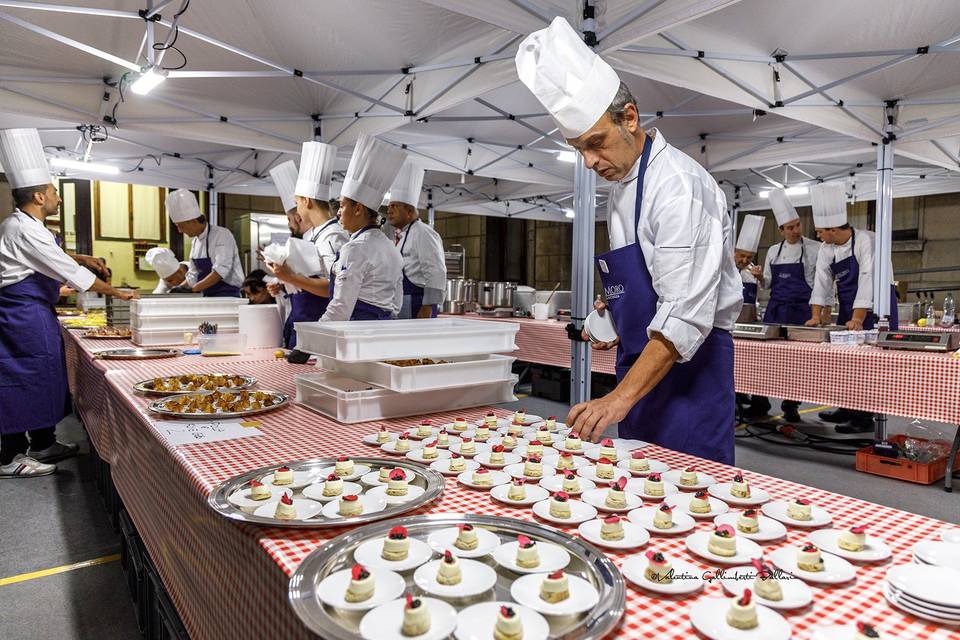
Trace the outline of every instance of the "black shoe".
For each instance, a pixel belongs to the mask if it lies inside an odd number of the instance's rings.
[[[768,415],[771,408],[771,405],[768,399],[764,397],[758,397],[754,396],[749,407],[744,411],[744,415],[749,418],[760,418]]]
[[[853,434],[872,433],[876,430],[872,419],[857,419],[846,425],[838,425],[835,431],[839,434]]]
[[[826,411],[818,413],[818,416],[822,421],[839,424],[845,423],[851,421],[856,416],[856,412],[841,408],[830,411]]]
[[[63,443],[56,441],[50,446],[41,450],[35,450],[31,448],[28,452],[28,456],[42,463],[50,463],[62,460],[77,455],[79,450],[79,445],[74,443]]]
[[[787,405],[785,403],[781,406],[783,413],[783,420],[787,422],[796,423],[801,422],[801,417],[798,410],[798,407],[793,405]]]

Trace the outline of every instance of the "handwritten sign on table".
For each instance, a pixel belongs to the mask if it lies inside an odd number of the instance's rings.
[[[160,436],[174,446],[199,443],[205,443],[263,435],[259,429],[247,426],[238,421],[198,421],[188,422],[168,421],[158,422],[154,421],[153,426]]]

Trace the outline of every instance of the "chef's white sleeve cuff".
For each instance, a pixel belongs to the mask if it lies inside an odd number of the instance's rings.
[[[861,308],[871,310],[873,309],[873,302],[872,298],[868,299],[855,299],[853,305],[853,309],[859,309]]]
[[[688,322],[670,315],[674,305],[670,303],[663,303],[647,329],[648,337],[652,337],[654,333],[659,333],[671,343],[678,352],[681,362],[686,362],[693,358],[699,348],[707,337],[696,327]]]
[[[434,304],[438,305],[442,303],[445,293],[442,289],[424,288],[424,291],[422,303],[425,306],[434,305]]]
[[[78,265],[76,271],[67,278],[67,284],[74,289],[80,292],[86,292],[92,287],[96,280],[96,276],[86,268]]]
[[[834,300],[830,298],[822,298],[814,296],[811,296],[809,303],[811,305],[815,305],[823,307],[832,307],[834,304]]]

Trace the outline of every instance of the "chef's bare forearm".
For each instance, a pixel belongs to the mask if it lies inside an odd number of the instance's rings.
[[[98,278],[97,278],[89,289],[89,291],[96,293],[114,297],[118,297],[122,294],[120,291],[109,284]]]
[[[862,324],[865,320],[870,309],[864,308],[854,308],[852,312],[852,320],[856,321]]]
[[[213,269],[209,274],[192,287],[192,291],[195,293],[201,292],[213,286],[222,281],[222,276]]]
[[[654,333],[645,347],[622,381],[618,385],[615,392],[622,395],[631,405],[635,404],[649,393],[664,377],[679,358],[679,354],[673,344],[659,333]]]
[[[300,274],[291,274],[285,277],[285,281],[300,289],[321,297],[329,297],[329,278],[315,278],[304,276]]]

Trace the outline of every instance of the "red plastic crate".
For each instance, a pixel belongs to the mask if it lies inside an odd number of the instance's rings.
[[[856,470],[877,475],[923,484],[931,484],[945,477],[948,461],[946,456],[928,463],[922,463],[908,460],[904,458],[891,458],[875,454],[872,446],[861,448],[856,454]],[[900,446],[906,440],[906,436],[901,434],[891,437],[889,441]],[[958,469],[956,463],[953,469]]]

